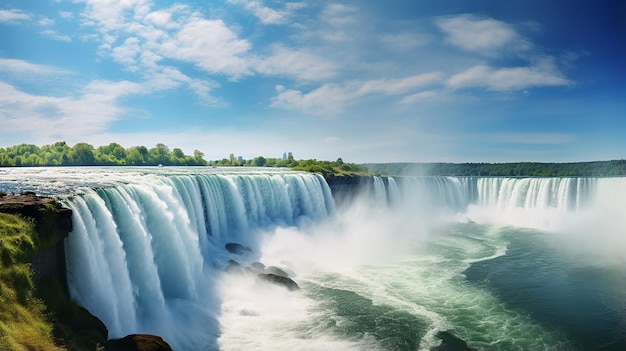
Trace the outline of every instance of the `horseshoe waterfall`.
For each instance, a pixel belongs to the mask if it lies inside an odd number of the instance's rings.
[[[316,174],[255,168],[228,169],[166,168],[55,168],[1,170],[0,191],[31,191],[54,196],[73,210],[73,231],[65,240],[68,283],[71,297],[105,323],[111,339],[139,332],[159,335],[177,350],[619,350],[626,346],[626,178],[370,177],[352,180],[350,186],[341,186]],[[284,280],[297,285],[298,289],[289,289]],[[281,277],[269,282],[261,276]]]

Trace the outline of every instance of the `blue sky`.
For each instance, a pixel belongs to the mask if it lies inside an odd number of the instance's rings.
[[[555,162],[626,159],[626,1],[540,1],[458,0],[444,1],[382,0],[342,1],[223,0],[219,1],[73,0],[0,1],[0,148],[26,142],[41,145],[63,140],[71,144],[85,141],[97,147],[114,141],[126,147],[162,143],[191,154],[195,148],[205,152],[205,159],[220,159],[229,155],[278,157],[292,151],[295,157],[333,160],[340,157],[349,162],[501,162],[532,161]]]

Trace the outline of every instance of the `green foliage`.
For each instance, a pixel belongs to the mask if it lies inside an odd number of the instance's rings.
[[[2,267],[8,267],[20,262],[27,262],[33,254],[35,249],[35,244],[32,238],[34,230],[31,224],[14,216],[0,213],[0,255]]]
[[[250,160],[239,160],[235,159],[234,154],[230,154],[229,158],[210,162],[212,166],[233,166],[266,167],[280,167],[289,168],[293,170],[310,172],[320,174],[326,177],[328,176],[359,175],[365,175],[370,174],[367,168],[353,163],[345,163],[340,157],[335,161],[322,161],[314,159],[304,160],[296,160],[291,152],[282,158],[266,158],[262,156],[258,156]]]
[[[371,172],[383,175],[413,175],[428,176],[432,175],[449,176],[527,176],[550,177],[579,176],[626,176],[626,160],[612,160],[610,161],[603,161],[568,163],[533,163],[529,162],[515,163],[464,163],[460,164],[448,163],[398,163],[364,164]]]
[[[22,144],[4,149],[0,147],[0,167],[62,166],[83,166],[87,165],[110,166],[155,166],[160,164],[171,166],[198,166],[207,164],[201,151],[195,150],[193,156],[185,155],[180,148],[174,148],[171,152],[168,146],[161,143],[157,144],[155,148],[149,149],[144,146],[135,146],[125,149],[120,144],[114,143],[96,148],[88,143],[78,143],[71,147],[63,141],[40,147],[30,144]]]
[[[52,327],[47,318],[47,313],[45,305],[33,296],[33,285],[31,277],[30,261],[36,249],[36,234],[33,224],[15,215],[0,213],[0,272],[0,350],[40,350],[44,351],[53,350],[57,351],[62,349],[54,345],[52,334]]]

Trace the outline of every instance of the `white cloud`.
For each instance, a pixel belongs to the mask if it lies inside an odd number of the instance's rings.
[[[251,73],[247,59],[250,43],[240,38],[219,19],[207,19],[201,14],[192,10],[189,6],[177,3],[167,8],[156,9],[154,2],[141,0],[108,1],[100,0],[87,0],[83,17],[85,21],[83,25],[96,27],[101,42],[99,49],[100,55],[110,57],[129,71],[138,73],[146,83],[152,84],[152,92],[161,89],[172,89],[185,86],[196,94],[203,102],[221,103],[208,93],[218,85],[210,79],[197,79],[183,73],[176,65],[191,64],[198,70],[213,74],[224,75],[231,79],[238,79]]]
[[[30,74],[45,75],[64,74],[68,74],[69,72],[65,70],[52,66],[34,64],[23,60],[15,59],[8,59],[0,58],[0,71],[8,72],[15,74]]]
[[[423,101],[431,100],[438,96],[437,92],[430,90],[432,91],[425,91],[414,94],[407,96],[400,101],[400,103],[405,104],[412,104]]]
[[[51,29],[46,29],[40,33],[52,39],[65,42],[71,42],[72,40],[70,36],[57,33],[57,32]]]
[[[418,88],[438,83],[442,81],[443,77],[441,73],[437,72],[432,72],[430,73],[420,74],[397,79],[382,79],[363,82],[357,91],[357,95],[361,96],[369,94],[374,94],[397,95],[413,91]]]
[[[305,49],[296,50],[277,45],[272,48],[271,54],[267,57],[257,59],[254,69],[262,74],[287,76],[302,80],[315,81],[324,81],[333,77],[337,74],[338,68],[334,62],[319,55],[317,55]]]
[[[282,86],[277,87],[278,95],[272,99],[271,107],[300,111],[309,114],[331,117],[343,111],[345,107],[364,97],[374,95],[397,96],[412,93],[425,87],[441,83],[444,78],[439,71],[396,79],[384,79],[364,81],[352,81],[342,85],[333,83],[325,84],[318,88],[306,93],[298,90],[286,89]]]
[[[276,9],[265,5],[263,1],[253,0],[228,0],[229,3],[243,6],[246,10],[250,12],[262,22],[260,23],[271,25],[282,24],[286,24],[294,13],[296,11],[307,6],[305,3],[298,3],[292,2],[286,3],[282,9]]]
[[[51,26],[55,24],[55,22],[54,20],[49,18],[44,17],[40,19],[39,18],[38,24],[41,26]]]
[[[379,40],[382,44],[388,48],[393,51],[402,53],[407,52],[428,44],[432,41],[432,37],[427,34],[403,32],[405,33],[400,33],[388,34],[382,35]]]
[[[228,2],[234,4],[243,5],[245,9],[249,11],[261,21],[261,23],[273,25],[278,24],[282,24],[286,22],[292,11],[297,9],[300,7],[291,6],[287,6],[292,3],[288,3],[285,9],[279,10],[274,9],[264,5],[263,1],[251,0],[228,0]]]
[[[210,73],[230,75],[234,79],[250,74],[249,68],[245,56],[251,47],[250,42],[238,38],[236,33],[227,28],[222,20],[209,20],[194,16],[187,21],[181,30],[164,42],[158,51],[168,57],[192,63],[201,69]]]
[[[550,64],[542,63],[537,65],[526,67],[500,68],[495,68],[485,65],[478,65],[470,68],[465,71],[452,76],[447,80],[447,85],[455,89],[479,87],[494,91],[524,90],[528,88],[544,86],[560,86],[573,84]]]
[[[31,19],[31,16],[29,14],[25,13],[21,10],[17,9],[0,9],[0,23],[4,23],[13,24],[17,23],[21,21],[26,21]]]
[[[59,16],[64,19],[68,19],[73,18],[73,14],[72,12],[64,11],[59,11]]]
[[[297,90],[281,90],[278,95],[272,98],[271,106],[288,110],[294,110],[310,114],[332,117],[342,111],[344,106],[352,100],[353,96],[342,86],[335,84],[326,84],[308,93],[303,93]]]
[[[139,44],[139,39],[135,37],[130,37],[125,40],[123,44],[114,48],[111,53],[112,58],[117,62],[121,64],[129,66],[133,66],[137,64],[136,56],[140,54],[142,50]]]
[[[126,111],[117,104],[117,100],[121,97],[134,94],[142,94],[145,90],[143,86],[127,81],[116,82],[104,81],[94,81],[89,84],[76,96],[54,97],[30,94],[20,90],[9,84],[0,81],[0,123],[3,127],[3,133],[25,133],[38,138],[69,139],[75,139],[80,136],[103,131],[114,121],[121,117]]]
[[[357,13],[358,9],[357,7],[335,3],[333,4],[329,4],[322,10],[321,15],[322,20],[335,27],[339,27],[353,24],[356,20],[354,16]]]
[[[488,18],[482,18],[472,15],[466,14],[462,15],[442,18],[436,21],[439,28],[447,35],[446,42],[453,45],[468,51],[489,55],[499,54],[503,52],[518,51],[523,51],[530,48],[530,43],[525,39],[510,25],[504,22]]]
[[[158,27],[162,27],[172,29],[177,27],[175,23],[176,22],[172,22],[172,13],[169,11],[162,10],[158,10],[149,13],[145,18],[145,22],[151,23]]]

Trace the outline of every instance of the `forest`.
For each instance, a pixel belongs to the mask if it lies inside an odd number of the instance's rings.
[[[510,176],[514,177],[521,176],[544,177],[585,176],[626,176],[626,160],[612,160],[610,161],[576,162],[566,163],[546,163],[530,162],[508,163],[389,163],[363,164],[374,174],[393,176],[430,176],[434,175],[445,176]]]
[[[171,148],[161,143],[150,149],[144,146],[136,146],[125,148],[115,142],[104,146],[95,147],[87,143],[78,143],[72,146],[62,141],[50,145],[38,146],[31,144],[22,144],[5,148],[0,148],[0,167],[72,166],[212,166],[286,167],[291,169],[318,173],[325,176],[332,175],[343,175],[368,174],[368,168],[352,163],[344,163],[340,157],[335,161],[319,161],[314,159],[304,160],[296,160],[291,153],[286,154],[281,158],[267,158],[260,156],[246,160],[231,153],[228,158],[212,161],[205,160],[202,151],[195,150],[193,155],[185,155],[180,148]]]
[[[8,167],[33,166],[91,166],[95,165],[110,166],[154,166],[158,165],[197,166],[207,165],[202,152],[195,150],[193,155],[185,155],[180,148],[169,149],[166,145],[159,143],[153,148],[149,149],[144,146],[136,146],[125,148],[115,142],[105,146],[100,146],[96,148],[92,145],[85,143],[78,143],[70,147],[66,142],[62,141],[40,147],[30,144],[22,144],[5,148],[0,148],[0,166]]]
[[[298,170],[318,173],[325,176],[336,175],[365,175],[372,174],[394,176],[524,176],[550,177],[571,176],[626,176],[626,160],[559,163],[520,162],[516,163],[375,163],[359,164],[344,162],[341,157],[334,161],[326,161],[313,159],[303,160],[296,160],[291,152],[284,154],[282,158],[268,158],[259,156],[246,160],[231,153],[228,158],[211,161],[204,160],[204,153],[198,150],[194,151],[193,155],[185,155],[180,148],[170,148],[160,142],[150,149],[144,146],[134,146],[127,148],[115,143],[97,147],[87,143],[78,143],[72,146],[61,140],[51,145],[38,146],[31,144],[22,144],[0,149],[0,167],[72,166],[239,166],[262,167],[282,167]]]

